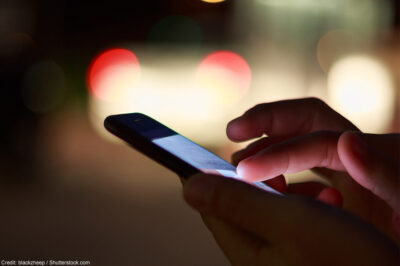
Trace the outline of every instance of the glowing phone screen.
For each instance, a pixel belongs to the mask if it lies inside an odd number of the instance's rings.
[[[151,138],[153,143],[176,156],[196,168],[205,173],[220,175],[227,177],[240,179],[236,172],[236,167],[204,148],[179,134],[173,134],[168,136],[156,138]],[[280,193],[261,182],[255,182],[250,184],[252,184],[266,191],[282,195]],[[150,131],[145,134],[147,137],[151,137],[151,133]]]

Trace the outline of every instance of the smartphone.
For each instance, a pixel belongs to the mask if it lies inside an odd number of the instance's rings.
[[[223,177],[240,179],[236,172],[236,167],[226,161],[208,150],[160,123],[150,117],[140,113],[130,113],[128,114],[120,114],[107,117],[104,122],[105,128],[110,132],[125,141],[136,149],[174,172],[184,178],[188,178],[192,175],[200,172],[205,173],[223,176]],[[252,185],[269,192],[281,195],[281,193],[261,182],[253,182]]]

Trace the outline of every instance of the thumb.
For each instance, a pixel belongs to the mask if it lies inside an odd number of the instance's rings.
[[[339,157],[343,165],[354,180],[390,205],[396,213],[400,213],[400,188],[399,184],[400,178],[400,165],[395,159],[379,151],[367,144],[359,133],[353,132],[345,132],[340,136],[337,149]]]

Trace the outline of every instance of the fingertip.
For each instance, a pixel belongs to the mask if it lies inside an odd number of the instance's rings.
[[[338,149],[339,153],[345,154],[348,156],[350,155],[357,158],[361,158],[365,155],[366,151],[366,145],[361,138],[361,137],[358,132],[352,131],[347,131],[342,134],[339,138],[338,143]]]
[[[245,161],[247,160],[243,160],[239,162],[237,166],[236,171],[238,175],[241,179],[245,180],[249,179],[247,178],[248,176],[248,169]]]
[[[243,164],[242,162],[239,162],[237,166],[236,171],[239,177],[243,179],[244,179],[244,177],[246,173],[246,168]]]
[[[252,157],[249,157],[239,162],[239,163],[236,170],[240,178],[241,179],[247,182],[255,182],[260,181],[255,170],[255,166],[252,163]]]
[[[354,133],[350,131],[345,131],[347,132],[342,133],[339,138],[338,141],[338,145],[337,143],[338,152],[339,150],[343,151],[347,150],[348,145],[349,141],[353,136]]]
[[[317,199],[325,203],[341,208],[343,205],[343,198],[341,192],[334,188],[330,187],[324,189],[318,194]]]
[[[226,131],[227,135],[229,139],[235,142],[240,142],[248,140],[254,138],[260,137],[264,134],[257,131],[259,131],[255,123],[247,119],[240,117],[228,123]]]
[[[338,154],[341,161],[344,165],[346,168],[351,166],[355,163],[353,162],[358,162],[359,156],[358,152],[355,152],[354,145],[355,144],[357,145],[360,140],[356,133],[351,131],[349,131],[341,134],[338,141],[337,148]]]
[[[227,124],[226,133],[229,139],[235,142],[237,142],[241,141],[241,138],[242,126],[240,122],[240,117],[231,121]]]
[[[365,169],[369,168],[369,164],[367,160],[367,149],[366,145],[361,138],[357,132],[352,131],[348,131],[343,133],[340,137],[338,141],[337,150],[339,158],[343,165],[352,177],[363,184],[365,183],[362,177],[365,176]]]

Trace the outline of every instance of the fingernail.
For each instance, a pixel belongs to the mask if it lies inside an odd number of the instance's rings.
[[[210,199],[210,196],[215,186],[215,177],[206,176],[201,174],[199,175],[195,175],[190,178],[184,187],[184,196],[189,204],[196,208],[202,208],[206,207]]]

